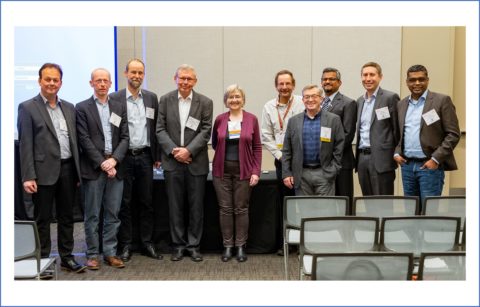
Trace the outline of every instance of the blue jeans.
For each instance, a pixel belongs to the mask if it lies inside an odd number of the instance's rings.
[[[424,199],[428,196],[440,196],[442,192],[445,177],[443,168],[440,167],[434,171],[426,168],[422,169],[421,168],[424,162],[409,161],[401,166],[403,186],[405,196],[420,196],[420,206],[423,206]]]
[[[123,191],[123,181],[116,178],[108,178],[107,173],[103,173],[95,180],[84,180],[85,204],[85,232],[87,248],[87,257],[96,257],[99,253],[99,237],[98,230],[100,221],[99,220],[101,209],[103,205],[103,256],[115,256],[117,245],[117,233],[120,225],[120,221],[118,216],[121,206]]]

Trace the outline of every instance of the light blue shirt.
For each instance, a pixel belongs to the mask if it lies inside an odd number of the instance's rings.
[[[420,139],[420,131],[423,111],[428,90],[426,90],[418,100],[413,100],[411,96],[409,97],[408,102],[408,108],[406,114],[404,128],[404,138],[404,153],[405,157],[416,158],[426,158],[421,146]]]
[[[101,119],[102,126],[104,137],[105,143],[104,154],[112,154],[112,137],[110,120],[109,99],[108,97],[106,103],[101,103],[98,98],[94,95],[94,100],[96,104],[100,119]]]
[[[360,127],[359,132],[360,136],[359,147],[361,149],[370,147],[370,130],[375,102],[379,87],[377,88],[369,100],[367,97],[367,92],[364,96],[364,100],[362,112],[360,119]]]
[[[127,87],[126,91],[127,105],[127,112],[129,131],[130,140],[129,141],[129,148],[132,149],[144,148],[145,147],[150,146],[148,137],[147,124],[145,105],[144,105],[142,92],[140,90],[136,99],[132,96]]]
[[[57,101],[55,107],[52,108],[44,96],[40,94],[45,104],[46,109],[52,121],[57,137],[60,147],[60,155],[61,159],[67,159],[72,156],[70,147],[69,138],[69,134],[68,129],[64,115],[61,109],[61,100],[57,96]]]

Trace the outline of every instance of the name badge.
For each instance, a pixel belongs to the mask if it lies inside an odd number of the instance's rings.
[[[118,128],[121,122],[121,117],[116,114],[112,112],[110,118],[109,122]]]
[[[390,114],[388,108],[389,107],[384,107],[375,110],[377,116],[377,120],[382,120],[390,118]]]
[[[194,118],[190,116],[189,116],[186,122],[186,127],[193,130],[197,130],[198,127],[200,122],[199,120]]]
[[[154,109],[149,107],[146,107],[146,117],[150,119],[154,119],[155,113]]]
[[[66,120],[64,119],[60,119],[59,124],[60,130],[63,131],[68,131],[67,124],[66,125]]]
[[[428,126],[440,120],[440,118],[435,110],[436,109],[433,109],[423,114],[422,115],[422,116],[425,121],[425,122],[427,125]]]
[[[240,138],[241,130],[241,122],[237,121],[229,121],[228,124],[228,128],[229,138],[232,139],[238,139]]]
[[[283,131],[275,134],[275,139],[277,148],[281,150],[282,148],[283,150],[284,137],[285,135]]]
[[[331,142],[331,128],[327,127],[321,127],[320,136],[320,140],[323,142]]]

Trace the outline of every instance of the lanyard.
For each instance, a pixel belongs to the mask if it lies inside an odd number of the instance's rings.
[[[283,120],[282,117],[281,118],[280,113],[278,107],[278,102],[277,105],[277,111],[278,119],[280,127],[280,128],[283,132],[283,122],[284,122],[293,103],[293,94],[288,103],[287,109],[285,111],[283,115]]]

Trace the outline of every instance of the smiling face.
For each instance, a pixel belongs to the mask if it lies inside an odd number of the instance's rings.
[[[61,75],[58,69],[48,67],[42,70],[41,76],[38,80],[41,92],[44,97],[48,99],[55,99],[62,85]]]
[[[320,111],[321,99],[321,93],[319,88],[315,87],[314,88],[306,89],[303,92],[303,102],[308,115],[313,116],[314,116]]]
[[[285,103],[289,100],[292,94],[295,87],[292,78],[289,74],[280,74],[277,79],[276,88],[279,94],[279,98],[280,102]]]
[[[362,69],[361,77],[362,83],[362,84],[366,90],[369,94],[373,94],[378,87],[382,79],[382,75],[380,75],[376,68],[372,66],[367,66]]]
[[[231,111],[238,111],[242,109],[244,104],[244,98],[242,93],[238,90],[234,90],[229,93],[225,102],[226,107]]]
[[[338,91],[341,84],[342,84],[340,80],[337,77],[337,76],[336,72],[324,72],[322,76],[322,87],[326,95],[330,96],[332,94]]]
[[[425,91],[427,90],[429,82],[429,79],[426,73],[422,71],[417,71],[419,72],[412,72],[408,73],[408,76],[406,82],[409,89],[411,93],[412,98],[416,100],[418,100]]]
[[[195,71],[190,69],[179,69],[174,77],[174,79],[177,85],[178,90],[182,97],[185,98],[190,95],[191,92],[196,84],[197,81]]]
[[[140,88],[143,82],[145,69],[142,63],[137,61],[131,61],[128,66],[128,70],[124,72],[124,74],[127,79],[129,90],[132,92],[137,92]]]

